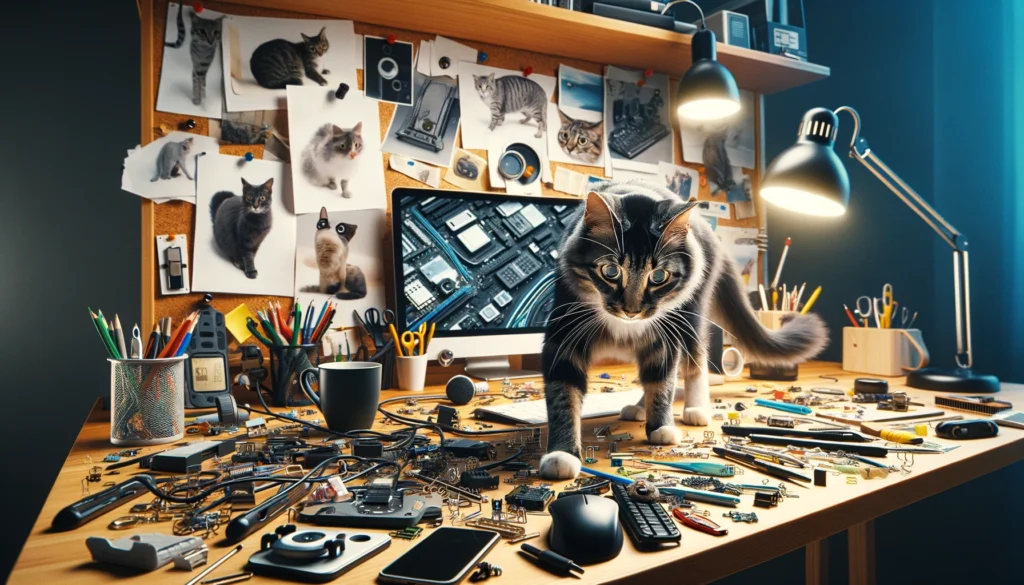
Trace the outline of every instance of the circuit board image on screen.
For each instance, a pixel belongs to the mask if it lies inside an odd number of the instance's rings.
[[[571,222],[578,202],[572,200],[531,197],[511,197],[492,194],[422,190],[420,195],[400,196],[393,207],[395,246],[400,248],[402,264],[397,286],[399,293],[399,323],[412,330],[425,321],[436,322],[436,332],[520,330],[542,331],[553,306],[555,271],[563,232]]]

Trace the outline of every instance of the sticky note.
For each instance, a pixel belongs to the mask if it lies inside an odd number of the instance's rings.
[[[252,336],[247,327],[247,319],[251,318],[258,323],[259,321],[258,317],[243,303],[233,309],[225,315],[225,324],[227,329],[238,342],[243,343]]]

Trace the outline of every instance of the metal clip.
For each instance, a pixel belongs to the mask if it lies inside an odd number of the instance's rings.
[[[521,526],[501,520],[494,520],[486,518],[476,518],[465,522],[466,526],[481,528],[498,532],[503,538],[515,538],[525,535],[525,529]]]

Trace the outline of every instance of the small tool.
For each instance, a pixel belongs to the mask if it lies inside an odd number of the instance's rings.
[[[132,332],[131,351],[130,353],[131,359],[140,359],[143,357],[142,352],[142,344],[140,330],[138,324],[134,324]]]
[[[879,312],[877,311],[875,301],[878,299],[873,299],[865,295],[857,298],[855,305],[855,313],[863,319],[863,323],[865,327],[868,327],[868,319],[873,318],[876,327],[880,327],[880,323]],[[867,309],[862,309],[862,301],[866,303]]]
[[[187,582],[185,585],[195,585],[204,579],[209,574],[215,570],[222,564],[228,560],[243,549],[243,544],[238,544],[223,556],[205,569],[195,577]]]
[[[734,466],[712,463],[702,463],[672,462],[653,460],[640,460],[644,463],[666,466],[675,469],[695,474],[722,477],[732,477],[736,474]]]
[[[701,515],[688,512],[681,508],[676,508],[672,510],[672,515],[683,525],[695,530],[716,536],[723,536],[728,534],[728,529],[721,528],[721,526],[707,518]]]
[[[811,431],[786,428],[737,425],[725,425],[722,429],[723,433],[730,436],[746,437],[755,434],[809,438],[836,441],[860,443],[873,441],[873,438],[851,430],[833,430]]]
[[[584,569],[570,559],[562,556],[552,551],[544,551],[527,543],[522,544],[520,553],[529,558],[535,560],[538,565],[554,574],[566,576],[576,573],[580,574],[584,574]]]
[[[787,412],[801,414],[810,414],[814,411],[809,407],[770,400],[760,398],[756,398],[755,403],[757,405]]]
[[[890,328],[891,326],[893,311],[893,286],[889,283],[883,284],[882,295],[882,306],[881,327],[886,328]]]
[[[715,455],[740,464],[770,476],[785,480],[802,487],[807,487],[795,480],[808,483],[812,482],[812,478],[801,474],[780,465],[776,465],[759,459],[752,454],[746,453],[729,448],[719,447],[713,447],[712,449]]]
[[[417,331],[406,331],[401,334],[401,345],[404,350],[404,355],[408,356],[421,355],[421,351],[423,336],[421,332]]]
[[[380,310],[371,307],[364,312],[365,323],[368,327],[369,332],[377,348],[384,345],[384,332],[386,327],[395,323],[395,313],[389,309],[382,312]]]

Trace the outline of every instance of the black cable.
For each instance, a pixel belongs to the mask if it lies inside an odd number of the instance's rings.
[[[503,460],[494,462],[483,466],[479,466],[474,469],[486,471],[506,464],[514,460],[520,456],[525,452],[525,448],[520,448],[517,452]]]
[[[452,434],[467,436],[484,436],[513,433],[522,431],[537,430],[544,428],[539,426],[519,426],[508,429],[498,429],[469,431],[446,425],[442,425],[438,423],[430,423],[426,421],[396,414],[384,409],[384,406],[400,401],[406,400],[406,397],[396,397],[379,402],[378,411],[388,418],[400,422],[410,425],[427,425],[432,424],[441,429]],[[432,400],[447,400],[447,396],[443,395],[428,395],[426,396],[416,396],[417,401]]]

